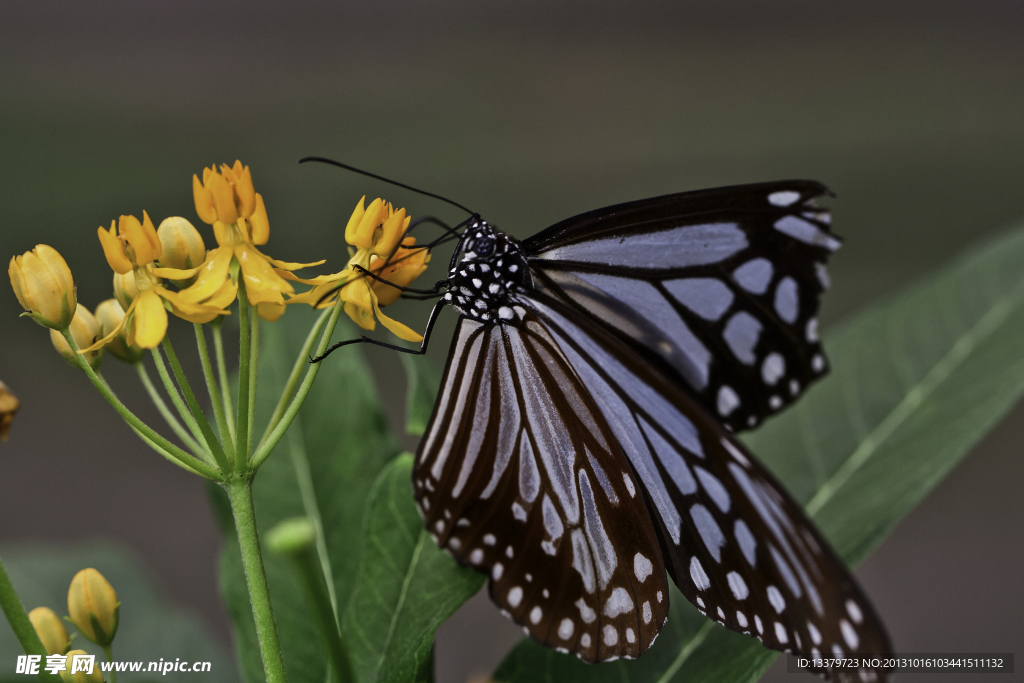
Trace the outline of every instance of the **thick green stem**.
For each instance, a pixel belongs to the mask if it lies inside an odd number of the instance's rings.
[[[248,437],[249,431],[249,419],[250,350],[250,318],[251,312],[247,297],[244,279],[240,277],[238,285],[238,299],[240,328],[239,347],[238,395],[237,406],[235,470],[240,473],[244,472],[248,461],[249,449]]]
[[[261,438],[257,451],[263,445],[284,414],[294,394],[302,375],[302,371],[307,368],[311,350],[328,319],[331,313],[331,309],[326,309],[321,314],[310,331],[296,359],[283,391]]]
[[[168,425],[183,443],[196,454],[204,453],[204,449],[200,445],[176,418],[153,384],[142,361],[134,364],[140,379],[152,401]]]
[[[218,318],[212,325],[214,340],[215,353],[218,369],[218,373],[223,406],[225,417],[233,444],[235,439],[232,401],[231,399],[230,386],[224,352],[222,329],[223,325],[223,318]]]
[[[255,470],[263,463],[279,442],[295,417],[302,405],[312,385],[319,370],[320,363],[310,363],[307,368],[306,374],[294,397],[282,417],[261,446],[255,452],[251,461],[251,469]],[[333,309],[316,351],[317,356],[322,355],[326,350],[344,307],[344,302],[339,298]]]
[[[228,494],[232,510],[246,578],[267,683],[286,683],[286,676],[282,652],[274,618],[268,585],[264,569],[254,513],[251,489],[251,478],[235,476],[224,484]]]
[[[211,403],[213,408],[220,438],[228,458],[232,459],[234,452],[234,443],[227,427],[227,423],[210,359],[202,325],[197,323],[194,326],[203,373]]]
[[[27,613],[8,576],[1,561],[0,564],[0,606],[25,654],[32,655],[38,655],[42,657],[39,676],[43,680],[58,683],[62,680],[59,676],[46,673],[43,667],[47,653],[43,645],[30,621]]]
[[[152,348],[151,354],[159,376],[167,393],[183,421],[188,427],[196,442],[201,445],[200,453],[210,464],[215,464],[211,451],[205,444],[205,440],[197,422],[185,404],[167,368],[162,356],[157,348]]]
[[[308,605],[327,648],[337,683],[350,683],[355,680],[347,650],[341,638],[333,608],[333,603],[327,589],[314,549],[310,547],[293,555],[293,561],[306,595]]]
[[[251,310],[250,366],[249,379],[248,415],[247,447],[251,449],[253,441],[253,429],[255,413],[259,359],[260,337],[260,318],[255,305]]]
[[[214,456],[220,469],[225,472],[230,471],[230,463],[227,459],[223,449],[212,429],[196,398],[168,337],[165,337],[162,343],[163,349],[170,363],[179,387],[192,414],[198,424],[204,439]]]
[[[60,331],[78,358],[79,366],[86,374],[90,380],[108,402],[122,417],[128,423],[175,458],[209,479],[221,481],[221,473],[216,469],[170,442],[147,425],[129,410],[113,393],[110,389],[95,373],[82,355],[78,353],[79,347],[67,328]]]
[[[107,662],[113,662],[112,651],[111,646],[107,645],[102,648]],[[110,683],[117,683],[116,673],[112,666],[109,672],[110,678]]]

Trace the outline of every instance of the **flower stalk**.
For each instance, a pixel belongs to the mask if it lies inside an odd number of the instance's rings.
[[[44,660],[48,653],[31,622],[27,613],[1,561],[0,563],[0,607],[7,619],[24,652],[31,655],[40,655]],[[60,677],[41,670],[39,675],[42,680],[60,683]]]

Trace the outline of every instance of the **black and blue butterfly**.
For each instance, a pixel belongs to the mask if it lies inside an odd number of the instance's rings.
[[[653,644],[668,615],[668,577],[701,612],[730,629],[756,637],[771,649],[830,658],[892,652],[882,622],[851,574],[782,486],[735,436],[796,400],[828,368],[816,331],[819,298],[828,286],[827,259],[840,245],[826,211],[815,203],[829,190],[813,181],[781,181],[669,195],[603,208],[562,221],[519,243],[474,214],[464,225],[423,344],[443,305],[461,312],[432,418],[416,455],[412,489],[429,532],[458,562],[488,573],[491,599],[538,642],[593,663],[640,656]],[[821,672],[838,681],[888,681],[885,668],[827,668]]]

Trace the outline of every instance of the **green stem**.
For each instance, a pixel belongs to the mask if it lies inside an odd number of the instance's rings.
[[[180,394],[171,377],[162,356],[157,348],[152,348],[151,354],[159,376],[165,388],[180,416],[192,434],[196,443],[201,444],[200,455],[211,464],[215,464],[212,454],[205,444],[205,440],[196,421],[182,399]]]
[[[25,654],[32,655],[38,655],[42,657],[39,676],[44,680],[59,683],[61,680],[59,676],[46,673],[43,667],[47,653],[29,618],[27,613],[8,576],[1,561],[0,563],[0,606]]]
[[[325,309],[321,314],[310,331],[296,359],[283,391],[261,438],[257,450],[263,446],[271,432],[277,425],[284,414],[294,394],[302,374],[303,369],[307,367],[312,347],[327,321],[331,313],[331,309]]]
[[[315,550],[311,547],[293,555],[293,560],[308,603],[319,631],[324,639],[336,678],[337,683],[350,683],[355,680],[347,650],[340,635],[331,600],[327,590],[323,575],[320,571]]]
[[[153,384],[142,360],[134,364],[140,379],[152,401],[168,425],[185,445],[195,453],[203,453],[204,449],[199,444],[188,432],[176,418]]]
[[[238,284],[238,297],[240,328],[239,344],[238,397],[237,410],[235,468],[237,472],[244,472],[248,461],[249,452],[248,433],[249,412],[250,356],[250,318],[251,312],[247,297],[244,277],[240,277]]]
[[[118,399],[104,382],[99,378],[79,352],[79,347],[67,328],[60,331],[79,360],[79,366],[86,374],[90,380],[112,407],[121,415],[124,420],[166,451],[177,460],[187,465],[203,476],[216,481],[221,480],[221,474],[218,470],[180,448],[163,437],[146,424],[135,415]]]
[[[255,470],[263,463],[279,442],[295,417],[309,392],[319,370],[321,363],[310,363],[307,368],[306,374],[293,399],[280,420],[265,441],[256,451],[251,460],[251,470]],[[316,350],[316,355],[320,356],[325,352],[344,307],[344,302],[339,298],[332,311],[329,319]]]
[[[209,447],[221,470],[225,472],[230,471],[230,463],[227,459],[223,449],[200,406],[176,355],[169,337],[165,336],[162,345],[176,379],[177,383],[194,418],[196,419],[205,441]]]
[[[203,373],[211,403],[213,408],[220,438],[229,460],[233,458],[234,452],[234,446],[233,441],[228,431],[226,419],[220,399],[217,384],[210,359],[202,325],[197,323],[194,326]]]
[[[112,649],[110,645],[102,647],[107,662],[113,662]],[[110,676],[110,683],[117,683],[116,674],[112,666],[109,672]]]
[[[232,403],[230,390],[230,386],[225,358],[222,332],[223,318],[219,318],[212,324],[214,339],[215,354],[218,367],[219,380],[224,411],[232,443],[234,443],[235,438]]]
[[[247,447],[251,449],[253,441],[253,430],[256,402],[260,341],[260,319],[257,308],[253,306],[250,312],[251,326],[249,382],[248,415]]]
[[[175,459],[173,455],[152,441],[144,434],[132,425],[128,424],[132,431],[156,452],[173,464],[193,474],[201,474],[189,466]]]
[[[274,618],[268,585],[263,564],[253,507],[250,477],[235,476],[224,483],[231,505],[247,583],[267,683],[287,683],[282,652]]]

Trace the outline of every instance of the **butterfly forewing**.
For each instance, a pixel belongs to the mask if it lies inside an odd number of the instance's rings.
[[[489,572],[491,598],[536,639],[549,646],[574,653],[586,661],[605,661],[642,654],[653,642],[667,615],[668,593],[658,537],[629,464],[570,365],[542,328],[485,325],[465,319],[461,320],[431,427],[418,455],[414,476],[414,491],[429,530],[462,563]]]
[[[818,298],[827,286],[826,258],[841,244],[829,231],[829,214],[814,203],[827,189],[811,181],[788,181],[679,194],[601,209],[560,223],[523,242],[538,286],[571,303],[618,334],[663,371],[687,384],[700,402],[734,432],[748,428],[795,400],[807,385],[825,372],[826,362],[817,337]]]
[[[794,502],[742,445],[686,393],[655,371],[619,339],[557,300],[537,294],[521,299],[522,305],[531,309],[574,368],[629,459],[649,499],[660,534],[667,570],[684,595],[707,615],[731,629],[756,636],[773,649],[842,658],[853,653],[877,654],[891,651],[883,626],[856,583]],[[882,680],[882,670],[836,670],[835,680]]]

